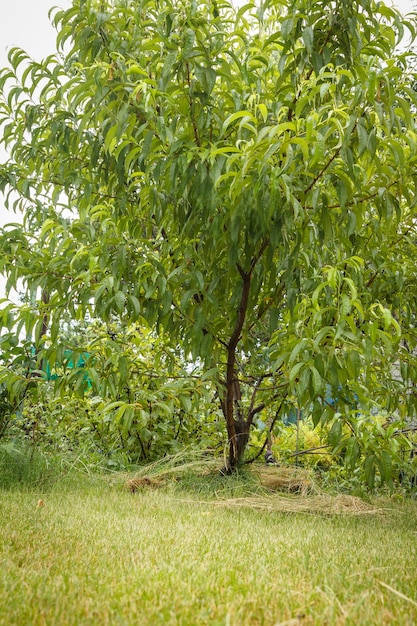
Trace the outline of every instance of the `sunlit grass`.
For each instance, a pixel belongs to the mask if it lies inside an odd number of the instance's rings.
[[[228,625],[232,626],[290,624],[388,624],[411,625],[417,622],[417,543],[417,504],[413,502],[395,504],[384,502],[384,512],[370,516],[327,516],[255,511],[249,508],[225,509],[207,503],[201,504],[174,490],[152,490],[131,494],[105,485],[75,488],[57,485],[47,493],[13,491],[1,492],[0,509],[1,576],[0,581],[0,623],[6,625],[114,625]]]

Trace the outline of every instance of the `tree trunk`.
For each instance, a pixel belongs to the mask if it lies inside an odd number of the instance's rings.
[[[247,443],[248,443],[251,421],[246,419],[241,402],[242,397],[239,380],[235,374],[226,381],[226,392],[224,401],[222,403],[222,409],[225,416],[228,436],[228,457],[224,471],[229,474],[242,464],[243,459]]]
[[[246,448],[249,438],[249,433],[250,427],[246,420],[242,420],[238,419],[240,420],[235,420],[235,445],[229,447],[229,465],[232,470],[237,468],[242,465]]]
[[[237,347],[240,340],[247,313],[251,283],[252,271],[268,245],[269,240],[265,240],[262,244],[258,253],[252,260],[249,271],[245,271],[238,263],[237,268],[242,280],[241,296],[234,328],[227,346],[227,358],[225,388],[225,394],[221,404],[227,427],[229,452],[228,459],[224,471],[228,473],[232,472],[242,463],[245,450],[249,437],[249,432],[256,409],[250,408],[247,416],[245,417],[241,401],[242,398],[239,379],[236,370]]]

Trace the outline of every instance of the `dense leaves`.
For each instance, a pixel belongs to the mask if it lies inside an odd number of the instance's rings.
[[[229,467],[240,463],[254,418],[262,412],[266,419],[290,405],[312,410],[315,423],[329,420],[336,412],[369,411],[375,402],[391,411],[401,397],[403,413],[414,414],[415,282],[414,269],[417,137],[415,123],[414,54],[396,51],[404,36],[415,36],[414,22],[405,20],[393,8],[368,0],[250,2],[237,9],[227,2],[74,0],[70,10],[52,12],[57,31],[58,54],[38,63],[30,60],[21,49],[9,52],[10,67],[1,72],[0,124],[10,159],[1,169],[0,182],[8,205],[24,213],[24,225],[6,226],[1,237],[1,270],[7,272],[9,289],[22,280],[31,304],[16,312],[17,328],[33,338],[39,358],[53,359],[59,347],[63,315],[79,320],[92,318],[146,326],[163,332],[171,349],[205,367],[205,377],[215,383],[230,442]],[[116,384],[123,388],[129,378],[130,356],[123,355]],[[92,376],[103,395],[108,381],[98,370]],[[120,405],[117,416],[131,422],[135,412]]]

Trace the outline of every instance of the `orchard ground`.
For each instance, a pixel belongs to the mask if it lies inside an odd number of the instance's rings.
[[[3,489],[0,500],[1,527],[0,532],[0,624],[11,626],[120,624],[163,625],[224,625],[235,626],[316,624],[409,625],[417,622],[416,522],[417,502],[397,496],[370,501],[361,511],[330,515],[311,510],[307,513],[285,513],[273,507],[256,509],[256,504],[265,501],[265,494],[253,491],[253,482],[242,476],[223,478],[213,474],[167,482],[160,489],[141,489],[133,494],[110,481],[77,475],[49,485]],[[273,494],[270,502],[292,498],[295,503],[300,496]]]

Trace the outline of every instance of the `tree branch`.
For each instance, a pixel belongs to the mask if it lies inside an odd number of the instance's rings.
[[[312,454],[324,454],[324,452],[317,452],[319,451],[331,447],[328,443],[324,445],[318,446],[304,450],[299,451],[292,453],[288,456],[288,458],[297,457],[301,455]]]
[[[341,151],[341,145],[335,152],[319,173],[316,176],[310,184],[304,191],[304,195],[307,195],[311,190],[317,182],[323,175],[332,163],[339,155]]]
[[[312,189],[317,182],[323,175],[332,163],[340,154],[342,147],[342,143],[334,153],[328,161],[306,189],[305,188],[304,195],[306,195]],[[365,115],[366,111],[366,106],[357,118],[352,128],[352,133],[356,129],[359,119]]]
[[[280,415],[281,410],[284,402],[288,394],[287,392],[283,397],[279,406],[276,411],[275,415],[268,429],[268,433],[263,445],[260,450],[255,456],[248,460],[247,460],[246,464],[252,463],[260,457],[265,449],[270,438],[273,429]]]
[[[194,112],[193,102],[191,94],[191,80],[189,63],[187,61],[186,65],[187,71],[187,83],[189,92],[188,96],[190,108],[190,113],[196,145],[200,148],[201,144],[199,134],[195,119]]]

